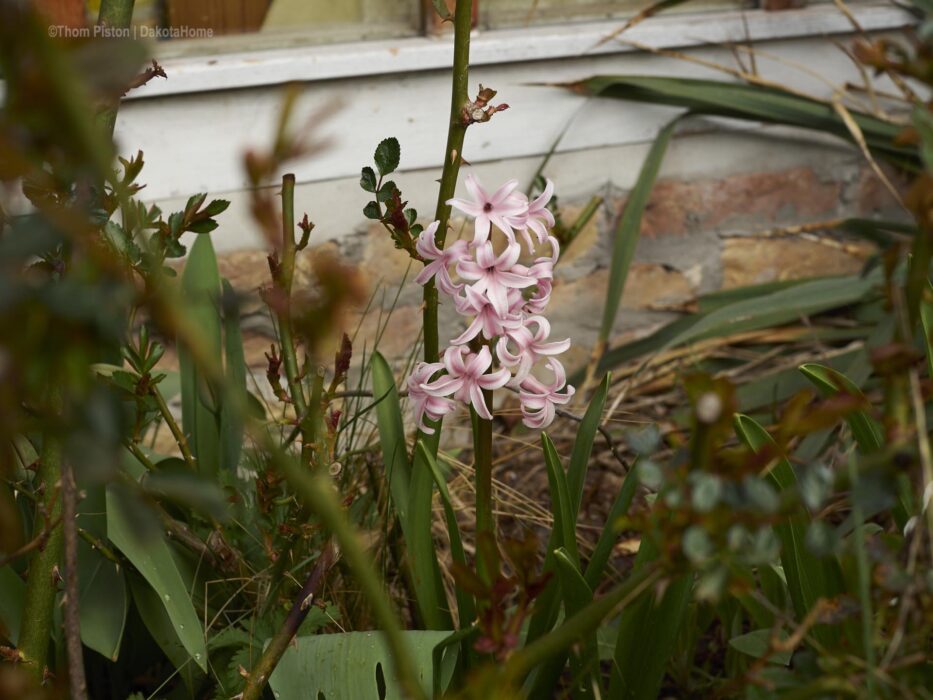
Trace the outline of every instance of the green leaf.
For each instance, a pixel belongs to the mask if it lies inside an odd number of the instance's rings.
[[[399,398],[394,376],[390,367],[382,355],[376,351],[372,358],[372,381],[383,460],[393,504],[404,533],[409,533],[409,523],[408,510],[410,501],[409,496],[411,475]]]
[[[206,234],[211,232],[218,228],[219,224],[213,219],[201,219],[188,225],[186,230],[198,234]]]
[[[217,475],[220,459],[219,393],[217,387],[210,385],[196,366],[189,350],[182,345],[179,350],[182,402],[182,426],[202,474],[208,476]],[[221,322],[218,303],[220,297],[221,285],[216,258],[210,236],[199,236],[191,247],[182,278],[182,289],[185,309],[192,326],[200,330],[200,341],[210,357],[215,358],[214,368],[222,368]]]
[[[142,537],[133,526],[133,518],[124,512],[124,500],[114,497],[112,486],[107,488],[107,528],[108,538],[127,558],[139,572],[151,588],[165,612],[178,639],[190,658],[206,672],[207,666],[207,654],[200,621],[182,577],[170,550],[170,546],[161,532],[152,537]]]
[[[594,77],[566,86],[581,92],[622,99],[683,107],[693,114],[712,115],[775,124],[790,125],[831,134],[850,142],[855,142],[848,127],[831,103],[807,97],[776,87],[703,79],[651,76],[607,76]],[[918,170],[919,162],[915,148],[895,145],[900,126],[863,112],[848,110],[873,153],[910,169]]]
[[[203,213],[211,217],[214,217],[224,212],[229,207],[230,203],[228,200],[216,199],[211,201],[203,211]]]
[[[613,246],[607,294],[599,337],[599,342],[604,343],[608,340],[618,312],[627,277],[641,230],[642,217],[647,204],[663,159],[675,129],[679,121],[679,117],[667,124],[659,133],[642,165],[638,178],[627,199],[613,237]]]
[[[781,542],[781,559],[787,582],[788,589],[798,621],[803,619],[819,598],[832,598],[844,591],[841,569],[835,558],[817,558],[805,547],[806,535],[811,520],[806,513],[798,513],[787,518],[774,527]],[[750,417],[737,413],[734,418],[735,430],[740,439],[754,452],[776,443],[769,433]],[[768,478],[778,490],[797,488],[797,477],[789,461],[781,457],[768,473]],[[822,624],[813,628],[813,633],[821,643],[831,646],[838,640],[838,631]]]
[[[367,166],[361,169],[360,186],[364,191],[374,193],[376,190],[377,181],[375,173],[372,168]]]
[[[566,616],[569,617],[583,610],[593,599],[592,591],[585,581],[579,569],[565,549],[561,548],[554,552],[558,580],[561,588]],[[572,698],[594,698],[602,695],[594,691],[594,686],[598,686],[598,672],[599,666],[597,636],[594,630],[585,639],[578,652],[571,655],[571,677],[575,679],[572,689]],[[539,683],[555,688],[564,664],[558,661],[547,664],[548,673],[542,672]],[[545,679],[549,674],[552,680],[548,683]]]
[[[467,561],[455,512],[446,481],[438,466],[434,456],[420,439],[417,444],[417,453],[430,470],[438,489],[444,510],[450,544],[452,560],[466,567]],[[475,602],[473,596],[459,586],[455,586],[455,593],[457,601],[457,607],[461,624],[465,621],[474,620],[476,616]]]
[[[384,183],[377,193],[377,202],[385,202],[391,199],[398,188],[397,187],[394,181],[389,180]]]
[[[425,625],[429,630],[450,629],[452,624],[434,545],[432,530],[433,509],[432,505],[434,477],[424,457],[425,452],[430,455],[420,440],[415,453],[410,483],[408,515],[410,523],[406,538],[416,598]]]
[[[179,672],[189,692],[189,697],[194,697],[194,691],[205,670],[206,651],[202,652],[199,663],[179,637],[177,627],[169,616],[158,593],[141,577],[134,573],[128,573],[127,579],[135,606],[147,631],[171,663]]]
[[[848,394],[860,400],[867,406],[869,402],[857,385],[842,373],[830,367],[816,363],[807,363],[799,366],[799,371],[812,383],[816,386],[824,397],[829,397],[841,392]],[[883,447],[883,434],[881,426],[863,409],[849,414],[846,419],[860,452],[864,454],[870,454],[879,450]]]
[[[757,659],[764,657],[771,647],[772,629],[759,629],[732,638],[728,641],[730,646],[740,652]],[[771,653],[767,659],[768,663],[787,666],[790,662],[793,652],[784,650]],[[786,633],[779,633],[779,638],[782,642],[787,639]]]
[[[594,443],[602,417],[602,413],[608,393],[611,377],[607,374],[595,392],[579,425],[572,452],[566,479],[570,501],[571,513],[575,521],[578,516],[583,493],[586,474]]]
[[[541,433],[542,444],[547,471],[552,513],[554,521],[554,529],[557,534],[556,546],[564,548],[575,564],[579,564],[579,555],[576,540],[576,522],[571,509],[571,498],[567,484],[566,475],[555,447],[546,433]]]
[[[122,641],[129,604],[129,598],[123,570],[82,539],[78,543],[79,601],[81,639],[85,645],[113,661],[117,660]]]
[[[81,637],[84,644],[109,659],[116,660],[121,646],[129,605],[129,595],[125,579],[125,569],[104,556],[80,537],[78,543],[79,603]],[[87,478],[81,478],[77,486],[84,495],[78,505],[77,525],[80,529],[89,533],[102,542],[107,541],[107,510],[105,485]]]
[[[235,300],[235,293],[227,279],[222,279],[222,286],[225,313],[223,322],[225,366],[225,398],[220,410],[220,467],[235,473],[240,461],[242,450],[244,427],[244,415],[248,407],[247,390],[247,368],[241,331],[239,307]]]
[[[614,656],[616,672],[612,676],[607,697],[643,700],[653,700],[657,697],[670,658],[685,618],[692,587],[692,575],[686,575],[671,582],[665,589],[660,599],[653,593],[643,597],[622,611]],[[643,538],[635,564],[635,572],[656,558],[658,552]]]
[[[327,634],[297,637],[286,651],[269,679],[271,689],[278,700],[313,700],[322,697],[332,700],[343,698],[384,698],[388,700],[400,700],[405,697],[393,671],[392,656],[381,632],[351,632],[343,634]],[[404,631],[404,641],[418,670],[419,681],[427,697],[432,695],[433,681],[432,650],[450,635],[450,631]],[[380,686],[384,687],[384,694],[380,693]]]
[[[802,280],[792,285],[773,290],[764,287],[759,295],[737,295],[737,300],[714,308],[708,312],[695,314],[678,319],[646,338],[612,349],[604,355],[599,364],[599,370],[604,371],[639,357],[699,340],[773,327],[797,321],[803,316],[809,316],[849,305],[863,300],[876,289],[882,279],[880,270],[875,270],[863,277],[855,275]]]
[[[585,570],[585,579],[590,588],[595,588],[600,581],[618,537],[616,525],[620,518],[627,513],[633,499],[639,480],[636,471],[639,465],[635,464],[629,471],[611,508],[596,545]]]
[[[22,613],[25,602],[26,584],[10,565],[0,567],[0,637],[8,639],[15,646],[18,642]]]
[[[382,217],[381,209],[376,201],[369,201],[363,209],[363,213],[366,218],[374,220],[380,220]]]
[[[924,337],[924,346],[928,363],[928,372],[930,377],[933,377],[933,283],[927,285],[927,294],[921,299],[920,312],[921,325]]]
[[[392,136],[383,140],[377,147],[374,154],[374,160],[381,176],[385,176],[395,171],[399,164],[400,160],[400,146],[398,140]]]

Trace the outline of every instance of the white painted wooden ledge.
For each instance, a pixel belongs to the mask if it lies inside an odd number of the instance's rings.
[[[721,11],[653,17],[628,30],[621,39],[598,43],[622,24],[618,21],[567,23],[562,25],[476,32],[471,42],[471,66],[476,66],[623,53],[637,50],[628,41],[659,48],[681,48],[775,39],[802,38],[853,32],[853,26],[832,3],[771,13],[763,10]],[[141,89],[131,92],[126,99],[135,100],[172,95],[271,85],[390,74],[416,73],[449,67],[452,54],[452,37],[423,37],[225,53],[160,59],[171,79],[154,81]],[[848,6],[861,27],[868,31],[894,29],[915,23],[915,19],[907,12],[889,3],[854,3]]]

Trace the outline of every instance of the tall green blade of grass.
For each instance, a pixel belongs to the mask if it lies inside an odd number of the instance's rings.
[[[801,513],[789,517],[774,528],[782,546],[781,557],[789,592],[798,621],[802,621],[820,598],[830,599],[844,592],[844,587],[841,570],[835,558],[818,558],[807,549],[805,539],[810,520],[806,514]],[[776,444],[770,434],[759,424],[748,416],[736,414],[734,418],[736,432],[741,440],[753,451],[759,451],[767,446]],[[797,477],[789,461],[781,457],[768,473],[768,477],[778,491],[797,488]],[[831,648],[837,643],[839,636],[837,628],[818,625],[811,631],[821,644]]]
[[[208,381],[199,370],[187,349],[181,345],[179,353],[182,405],[182,427],[203,476],[216,476],[221,461],[220,430],[220,406],[218,388]],[[221,283],[213,246],[209,235],[199,235],[190,249],[181,281],[184,300],[193,325],[201,330],[203,343],[218,367],[223,367],[221,321],[218,303],[221,291]]]
[[[670,122],[660,131],[643,164],[637,180],[629,195],[617,225],[613,238],[613,246],[608,287],[602,322],[597,343],[597,349],[605,347],[616,319],[629,270],[640,234],[642,218],[666,151],[680,118]]]
[[[637,465],[635,463],[626,475],[621,488],[611,508],[596,545],[585,570],[585,580],[588,586],[595,588],[601,579],[618,538],[617,523],[629,510],[638,484]]]
[[[416,454],[414,471],[409,461],[399,397],[392,371],[384,357],[378,351],[372,355],[371,371],[380,441],[391,500],[409,552],[410,578],[424,624],[430,629],[449,629],[451,625],[448,607],[445,600],[431,534],[431,501],[434,481],[428,465]]]
[[[609,350],[600,360],[597,372],[607,371],[629,361],[694,341],[763,329],[798,321],[800,317],[821,313],[861,302],[872,296],[881,280],[881,271],[876,269],[867,275],[854,275],[801,280],[785,285],[760,285],[742,289],[734,295],[728,295],[725,300],[714,299],[705,306],[701,303],[701,311],[675,320],[646,337]],[[578,381],[582,375],[576,372],[570,381]]]
[[[247,404],[247,370],[241,330],[239,309],[234,299],[234,292],[228,280],[222,279],[223,296],[231,303],[226,304],[223,322],[224,339],[225,398],[220,409],[220,463],[223,468],[236,472],[242,451],[244,424],[244,415]]]
[[[867,399],[856,384],[844,374],[829,367],[816,363],[807,363],[799,367],[799,371],[812,383],[816,386],[823,396],[828,397],[840,393],[844,393],[854,397],[866,406],[870,405]],[[881,451],[884,446],[883,427],[865,410],[855,410],[845,417],[860,454],[869,455]],[[898,483],[898,501],[892,510],[897,526],[903,530],[913,510],[910,480],[905,476]]]
[[[684,621],[692,591],[693,575],[684,575],[670,583],[658,596],[656,592],[650,593],[622,611],[614,655],[614,668],[607,697],[631,700],[653,700],[657,698],[666,669]],[[655,561],[659,553],[656,547],[650,540],[643,538],[636,558],[632,575],[645,569]]]
[[[381,353],[375,352],[372,357],[371,367],[373,392],[384,465],[395,511],[402,525],[403,531],[407,532],[408,523],[409,492],[411,475],[398,392],[392,371]]]
[[[854,143],[854,139],[845,122],[830,102],[819,100],[776,87],[715,80],[676,77],[605,75],[594,77],[565,86],[580,93],[627,100],[683,107],[693,113],[792,126],[828,133]],[[920,163],[915,149],[894,144],[900,127],[867,113],[848,110],[861,131],[869,148],[875,153],[899,165],[916,170]]]
[[[566,479],[572,514],[575,522],[579,515],[587,470],[594,443],[602,418],[602,414],[608,394],[611,376],[607,374],[594,394],[578,427],[572,451]]]
[[[446,481],[437,464],[436,460],[430,450],[419,440],[416,448],[421,459],[428,467],[438,489],[444,510],[451,550],[451,556],[453,561],[465,567],[467,562],[457,519]],[[463,628],[467,622],[474,620],[476,616],[475,602],[472,595],[460,586],[456,586],[455,591],[459,616]]]

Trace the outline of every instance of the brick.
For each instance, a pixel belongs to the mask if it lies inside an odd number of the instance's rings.
[[[836,215],[842,190],[841,182],[823,180],[811,167],[799,167],[777,172],[745,173],[724,178],[694,181],[662,180],[656,184],[643,219],[642,236],[679,235],[704,230],[747,227],[766,228],[775,224],[830,218]]]
[[[723,288],[731,288],[774,281],[829,275],[851,274],[858,272],[873,249],[869,244],[847,244],[845,250],[808,240],[788,238],[781,239],[745,237],[725,239],[722,254]]]

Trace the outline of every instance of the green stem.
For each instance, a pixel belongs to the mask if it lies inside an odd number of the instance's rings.
[[[280,468],[302,497],[312,512],[317,515],[336,540],[345,561],[354,574],[362,592],[370,604],[379,629],[384,634],[393,659],[396,675],[404,691],[405,697],[417,700],[426,700],[406,644],[399,621],[393,610],[379,575],[373,567],[371,558],[362,544],[359,534],[349,521],[339,502],[332,481],[325,473],[313,476],[296,466],[295,462],[280,456]]]
[[[603,620],[620,607],[625,607],[635,600],[640,594],[647,590],[660,578],[661,572],[654,566],[648,565],[634,571],[625,582],[599,599],[588,605],[551,632],[513,654],[505,665],[503,675],[507,684],[519,683],[530,671],[565,650],[576,641],[584,638],[596,630]]]
[[[464,138],[467,127],[462,118],[462,110],[470,102],[468,88],[469,50],[472,19],[472,0],[457,0],[454,18],[454,48],[451,103],[447,138],[435,216],[439,224],[435,238],[439,249],[444,247],[451,210],[446,202],[454,196],[461,162]],[[424,359],[428,362],[437,362],[439,355],[438,312],[438,294],[434,282],[430,281],[424,286],[423,297]]]
[[[58,525],[50,532],[44,547],[33,557],[29,569],[19,642],[19,648],[29,672],[41,681],[44,677],[53,622],[54,603],[57,591],[57,572],[63,549],[63,530]],[[44,489],[37,526],[44,527],[44,522],[54,522],[61,519],[62,505],[60,496],[62,465],[62,444],[58,437],[46,435],[40,457],[38,481]]]
[[[197,463],[195,458],[192,453],[186,437],[182,429],[171,412],[164,398],[156,387],[152,387],[151,394],[155,399],[161,415],[173,436],[178,446],[184,460],[189,468],[193,471],[197,471]],[[147,461],[139,460],[145,465]]]
[[[294,235],[295,224],[294,209],[294,198],[295,178],[294,174],[285,174],[282,180],[282,257],[280,270],[277,282],[283,295],[276,313],[278,322],[283,364],[285,369],[290,395],[299,420],[304,422],[307,412],[307,405],[301,384],[300,375],[294,342],[294,335],[291,317],[291,293],[295,266],[296,246]]]
[[[252,669],[240,698],[244,700],[260,700],[269,678],[306,618],[323,584],[324,577],[336,560],[335,549],[331,541],[325,548],[319,557],[299,595],[297,596],[285,621],[265,649],[260,659]]]
[[[131,24],[135,0],[101,0],[97,24],[101,26],[127,29]],[[102,128],[107,138],[111,137],[113,133],[119,105],[119,98],[115,104],[100,115]]]

